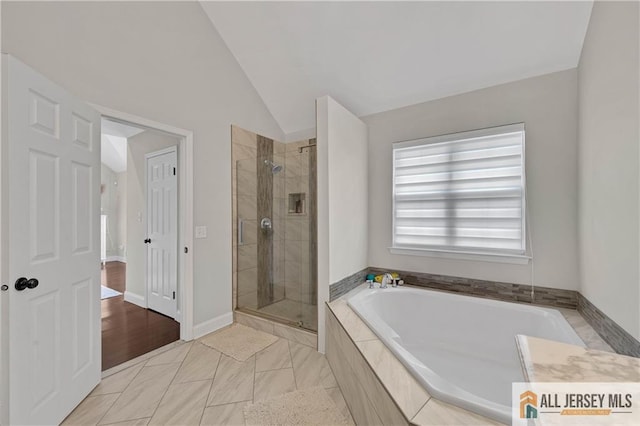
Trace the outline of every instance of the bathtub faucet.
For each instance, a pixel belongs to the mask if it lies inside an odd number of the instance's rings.
[[[380,288],[385,289],[383,288],[387,288],[387,285],[393,283],[393,278],[391,274],[389,273],[385,273],[381,281]]]

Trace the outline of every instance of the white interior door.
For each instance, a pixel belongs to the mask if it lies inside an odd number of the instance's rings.
[[[146,155],[147,171],[146,189],[147,193],[147,243],[147,303],[149,308],[168,316],[172,318],[176,318],[177,304],[177,228],[178,224],[177,211],[178,196],[177,191],[177,147],[173,147]]]
[[[3,125],[7,138],[3,145],[3,166],[9,169],[3,177],[3,205],[8,200],[8,222],[3,222],[3,240],[8,234],[9,242],[7,257],[8,273],[2,275],[8,279],[9,290],[3,292],[2,349],[8,352],[8,365],[3,374],[3,385],[9,387],[3,399],[4,419],[9,424],[59,424],[100,381],[101,362],[100,263],[100,115],[94,110],[16,59],[3,54],[4,94],[7,98]]]

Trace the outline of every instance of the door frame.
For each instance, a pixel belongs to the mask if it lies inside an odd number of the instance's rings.
[[[193,131],[176,127],[96,104],[88,103],[94,108],[105,118],[123,122],[169,133],[179,137],[178,152],[178,215],[179,219],[178,230],[178,286],[179,302],[177,308],[180,321],[180,340],[189,341],[193,339],[194,310],[193,305],[193,258],[192,254],[194,237],[193,216],[193,187],[194,183],[193,162]],[[145,282],[145,304],[147,304],[146,287]]]

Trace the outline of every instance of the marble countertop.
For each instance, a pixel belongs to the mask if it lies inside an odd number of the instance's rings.
[[[530,382],[640,382],[640,359],[609,352],[585,348],[578,346],[537,338],[521,335],[517,335],[516,340],[525,379]]]

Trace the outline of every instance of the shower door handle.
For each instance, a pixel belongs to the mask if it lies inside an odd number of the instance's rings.
[[[239,218],[238,219],[237,235],[238,245],[244,245],[243,236],[244,220]]]

